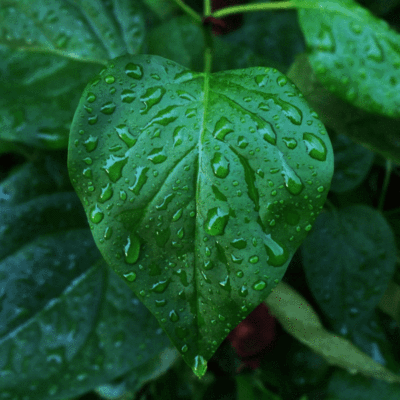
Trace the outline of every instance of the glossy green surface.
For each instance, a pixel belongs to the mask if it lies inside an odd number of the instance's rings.
[[[69,169],[71,181],[83,204],[97,245],[106,261],[126,282],[156,317],[174,344],[197,375],[204,375],[206,363],[229,332],[265,298],[282,278],[292,256],[311,228],[325,201],[333,171],[333,151],[324,127],[298,91],[285,76],[273,69],[261,67],[210,74],[193,72],[160,56],[122,56],[112,61],[85,89],[72,124],[69,147]]]
[[[299,10],[299,21],[309,49],[309,58],[318,79],[327,89],[354,105],[370,112],[398,118],[400,114],[399,108],[400,100],[400,35],[384,21],[375,17],[367,10],[352,0],[309,0],[306,4],[312,8]]]

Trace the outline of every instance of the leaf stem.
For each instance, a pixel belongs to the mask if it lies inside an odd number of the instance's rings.
[[[212,14],[211,9],[211,0],[204,0],[204,16],[207,17],[211,15]]]
[[[281,2],[267,3],[256,3],[227,7],[223,9],[218,10],[211,14],[213,17],[218,18],[227,17],[225,16],[240,13],[260,11],[290,9],[297,8],[300,6],[296,2],[290,1],[279,1]]]
[[[202,21],[202,17],[195,11],[181,0],[173,0],[181,9],[198,23],[201,23]]]
[[[386,168],[384,181],[382,190],[379,201],[378,208],[378,209],[381,213],[383,210],[384,203],[388,185],[389,183],[390,177],[392,170],[392,164],[391,160],[386,160]]]

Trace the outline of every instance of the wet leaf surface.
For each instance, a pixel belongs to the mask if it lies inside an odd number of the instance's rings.
[[[333,152],[325,129],[298,91],[283,74],[271,68],[253,68],[211,74],[194,72],[158,56],[124,56],[114,60],[85,88],[71,128],[69,151],[69,169],[72,182],[85,208],[95,241],[106,261],[127,283],[156,317],[186,361],[200,377],[205,373],[206,363],[229,332],[257,306],[281,279],[295,251],[310,230],[325,201],[333,171]]]

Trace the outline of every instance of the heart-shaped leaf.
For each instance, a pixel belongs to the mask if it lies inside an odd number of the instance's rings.
[[[69,169],[72,182],[85,208],[96,243],[106,261],[127,283],[156,317],[185,360],[200,377],[205,373],[206,363],[229,332],[263,300],[282,278],[292,256],[309,231],[325,200],[333,172],[333,151],[324,127],[294,85],[277,70],[259,67],[211,74],[194,72],[160,56],[122,56],[112,61],[85,89],[72,124],[69,147]]]

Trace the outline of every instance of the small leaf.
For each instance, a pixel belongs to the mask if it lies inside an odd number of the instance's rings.
[[[318,303],[337,330],[343,334],[353,330],[356,325],[368,320],[386,289],[395,270],[396,256],[396,247],[392,230],[384,218],[379,212],[364,205],[354,205],[335,211],[328,211],[321,214],[309,236],[302,245],[302,253],[305,272],[309,286]]]
[[[328,135],[301,95],[285,76],[270,68],[253,68],[210,74],[191,71],[173,62],[157,56],[125,56],[116,59],[87,86],[75,115],[71,130],[69,150],[69,169],[72,182],[85,207],[96,243],[106,261],[127,283],[156,317],[186,361],[200,377],[205,373],[206,363],[230,331],[258,305],[283,276],[291,258],[311,227],[325,200],[333,170],[333,154]],[[111,115],[101,114],[101,108],[111,100],[117,106]],[[95,149],[87,152],[86,143],[93,140],[98,144]],[[89,103],[96,120],[90,118],[85,110]],[[126,91],[131,93],[131,102],[124,101]],[[84,172],[89,167],[93,176],[87,179]],[[94,94],[97,99],[90,104],[88,98]],[[107,90],[116,81],[115,92]]]
[[[144,20],[138,1],[122,0],[114,0],[107,2],[92,0],[77,0],[70,2],[51,0],[44,2],[28,2],[24,0],[17,0],[10,3],[8,0],[0,0],[0,23],[2,27],[0,35],[0,43],[9,47],[36,52],[45,52],[79,60],[103,63],[107,60],[125,53],[135,54],[140,50],[144,37]]]
[[[309,49],[309,55],[310,61],[319,81],[329,90],[350,103],[370,112],[385,115],[391,117],[400,117],[399,105],[400,101],[400,46],[400,35],[390,28],[386,22],[375,17],[368,11],[360,6],[353,0],[311,0],[307,2],[307,9],[299,9],[299,21]],[[300,8],[303,2],[298,2]]]
[[[361,351],[346,339],[338,336],[325,330],[320,321],[317,314],[302,296],[288,285],[283,282],[279,284],[268,297],[265,302],[273,314],[279,321],[285,330],[311,349],[325,358],[330,364],[349,370],[353,373],[359,373],[365,376],[371,377],[392,383],[395,382],[400,382],[400,376],[393,373],[378,363]]]

